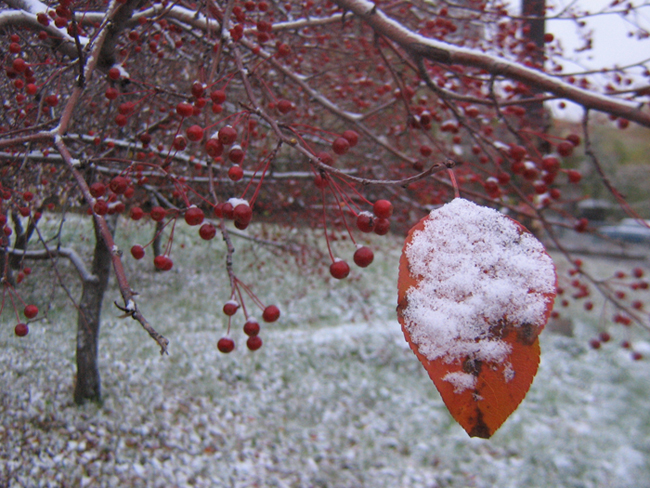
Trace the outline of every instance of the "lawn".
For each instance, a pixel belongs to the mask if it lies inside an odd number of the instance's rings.
[[[76,407],[73,403],[75,315],[64,294],[47,283],[52,270],[34,270],[21,291],[43,309],[51,301],[47,319],[33,324],[26,338],[13,337],[13,317],[5,310],[0,331],[0,486],[181,487],[523,487],[650,487],[650,375],[649,360],[634,361],[618,343],[627,337],[621,327],[612,329],[613,341],[594,351],[587,343],[599,330],[598,313],[587,314],[578,306],[568,309],[575,322],[573,337],[543,332],[541,367],[525,401],[491,440],[471,439],[449,415],[432,383],[405,342],[395,316],[397,259],[400,251],[399,238],[371,238],[376,260],[366,271],[353,270],[350,278],[340,283],[316,272],[309,273],[300,261],[237,240],[236,271],[265,303],[278,303],[283,313],[279,322],[262,326],[263,348],[253,354],[245,349],[240,316],[231,333],[239,347],[227,356],[216,351],[216,342],[225,332],[226,321],[220,310],[229,294],[221,242],[199,243],[193,234],[179,229],[174,240],[174,268],[166,274],[154,273],[150,258],[138,262],[126,257],[128,275],[140,294],[139,305],[152,324],[171,341],[170,356],[160,357],[155,344],[133,320],[121,319],[112,301],[119,297],[113,283],[106,296],[100,350],[104,404]],[[147,231],[131,222],[121,224],[116,239],[126,250],[132,243],[123,236],[135,232],[144,240]],[[78,242],[89,233],[85,222],[74,223],[64,238]],[[606,274],[619,267],[619,263],[601,260],[591,266]],[[638,351],[650,352],[647,335],[641,332],[633,340]],[[71,269],[62,261],[59,272],[71,277],[71,295],[79,297]],[[351,254],[351,244],[336,242],[338,252]],[[267,238],[282,231],[269,226]],[[317,254],[303,257],[309,263]]]

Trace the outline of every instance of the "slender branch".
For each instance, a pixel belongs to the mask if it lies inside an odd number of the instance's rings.
[[[71,248],[63,248],[51,249],[47,249],[26,251],[28,250],[10,249],[5,249],[4,252],[30,260],[50,260],[56,257],[63,257],[69,260],[74,266],[82,281],[91,282],[96,282],[98,278],[87,269],[80,256]]]
[[[650,128],[650,111],[642,109],[642,104],[625,101],[576,87],[557,78],[518,63],[470,49],[464,48],[422,36],[410,30],[400,23],[387,16],[373,3],[368,0],[333,0],[342,9],[351,11],[376,32],[392,40],[414,56],[449,65],[461,65],[485,70],[493,74],[506,77],[533,86],[562,98],[572,101],[588,109],[592,109],[619,116]]]

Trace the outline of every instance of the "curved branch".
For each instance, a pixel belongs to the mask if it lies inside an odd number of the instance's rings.
[[[74,266],[82,281],[89,282],[95,282],[98,278],[87,269],[81,258],[73,249],[67,248],[60,248],[56,249],[52,249],[34,250],[30,251],[15,249],[5,249],[5,252],[9,254],[31,260],[46,260],[58,257],[63,257],[68,259]]]
[[[413,56],[448,65],[460,65],[482,69],[490,73],[537,87],[541,91],[549,92],[557,96],[572,101],[588,109],[592,109],[621,117],[650,128],[650,110],[642,111],[643,104],[621,100],[579,88],[562,81],[557,78],[518,63],[480,52],[424,37],[410,30],[400,23],[386,15],[368,0],[333,0],[342,9],[351,11],[376,32],[394,41]]]

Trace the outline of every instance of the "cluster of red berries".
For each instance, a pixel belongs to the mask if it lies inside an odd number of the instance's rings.
[[[605,331],[601,331],[597,338],[593,338],[589,340],[589,345],[592,349],[596,350],[600,349],[603,344],[610,342],[612,338],[610,334]],[[639,361],[644,358],[643,354],[637,351],[632,350],[631,353],[631,358],[635,361]],[[620,343],[620,347],[627,350],[631,350],[632,349],[632,346],[630,342],[625,340]]]
[[[123,213],[126,209],[124,202],[120,200],[120,196],[124,199],[129,199],[134,196],[135,190],[131,184],[130,180],[126,177],[119,175],[111,179],[108,186],[101,182],[96,182],[90,185],[89,190],[91,195],[95,200],[91,208],[87,209],[89,214],[94,213],[101,216]]]
[[[28,304],[24,309],[23,314],[27,319],[31,319],[35,318],[38,314],[38,307],[32,304]],[[19,337],[25,337],[29,332],[29,328],[27,323],[18,323],[14,329],[15,335]]]
[[[227,201],[217,204],[214,209],[215,216],[234,221],[235,227],[241,230],[246,229],[252,220],[252,210],[247,200],[233,198]]]
[[[618,271],[611,277],[606,280],[612,292],[612,299],[616,301],[616,305],[624,309],[616,312],[612,317],[612,322],[629,328],[633,322],[633,314],[644,310],[645,305],[642,301],[629,296],[630,291],[647,290],[650,286],[648,282],[642,279],[645,275],[645,271],[639,267],[635,267],[629,275],[623,271]],[[591,296],[591,290],[588,284],[576,277],[581,271],[583,264],[582,259],[577,259],[573,262],[574,267],[567,272],[572,278],[569,284],[575,290],[569,298],[576,300],[584,299]],[[600,349],[603,344],[610,342],[612,338],[609,332],[603,331],[596,337],[589,340],[589,346],[593,349]],[[594,304],[590,299],[583,302],[583,307],[588,313],[595,309]],[[644,357],[639,351],[631,351],[632,359],[639,360]],[[630,342],[624,339],[620,345],[625,349],[632,349]],[[557,296],[565,296],[566,290],[562,287],[557,287]],[[569,299],[563,298],[560,303],[562,307],[568,307],[570,303]],[[551,317],[558,318],[560,314],[554,310]]]
[[[389,219],[393,212],[393,207],[390,201],[386,200],[377,200],[373,206],[373,215],[369,212],[360,212],[357,216],[357,228],[365,233],[375,232],[378,235],[384,235],[388,232],[390,225]],[[356,265],[360,267],[367,267],[374,261],[374,252],[368,247],[359,245],[354,254],[353,259]],[[337,279],[345,279],[349,274],[350,268],[347,262],[340,259],[335,259],[330,266],[330,272],[331,276]]]
[[[246,344],[249,350],[255,351],[262,347],[263,343],[261,338],[259,337],[260,325],[257,320],[252,317],[248,317],[243,327],[243,331],[248,337]],[[263,311],[262,317],[265,322],[270,323],[277,321],[280,316],[280,311],[278,307],[274,305],[269,305]],[[218,350],[223,353],[229,353],[235,349],[235,341],[231,338],[226,336],[219,339],[217,346]],[[235,300],[231,300],[225,303],[222,311],[229,317],[233,316],[239,308],[239,304]]]

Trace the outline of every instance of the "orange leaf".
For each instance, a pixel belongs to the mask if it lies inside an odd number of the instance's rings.
[[[520,224],[494,210],[479,206],[462,199],[457,199],[432,212],[412,228],[407,237],[400,261],[398,288],[398,316],[405,338],[435,384],[451,414],[471,436],[489,438],[518,406],[525,396],[538,368],[540,351],[538,337],[551,312],[555,295],[556,281],[555,269],[543,246]]]

